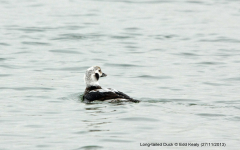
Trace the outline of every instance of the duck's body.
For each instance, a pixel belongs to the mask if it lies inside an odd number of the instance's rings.
[[[101,68],[97,66],[89,68],[86,72],[85,77],[86,88],[84,93],[83,98],[85,102],[91,102],[95,100],[105,101],[106,100],[111,100],[112,102],[117,101],[124,101],[139,102],[139,100],[136,100],[121,92],[117,90],[110,88],[104,89],[99,85],[98,81],[99,77],[103,77],[107,76],[107,75],[101,72]]]

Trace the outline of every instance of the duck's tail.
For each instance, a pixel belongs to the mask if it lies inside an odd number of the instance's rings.
[[[136,103],[139,103],[140,101],[141,100],[131,99],[133,98],[129,99],[129,101]]]

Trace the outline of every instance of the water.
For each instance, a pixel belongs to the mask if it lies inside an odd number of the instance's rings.
[[[31,0],[14,1],[0,0],[0,96],[0,150],[68,149],[72,150],[83,149],[87,150],[100,149],[166,149],[171,147],[152,147],[140,146],[140,143],[211,142],[216,143],[226,143],[227,147],[206,147],[201,149],[239,149],[240,137],[240,73],[240,18],[239,1],[230,0],[194,0],[173,0],[169,1],[157,0],[126,0],[122,1],[106,0],[91,0],[85,1],[69,0],[49,1]],[[113,104],[102,102],[97,102],[93,104],[85,104],[81,102],[80,97],[84,90],[83,76],[86,69],[96,64],[109,76],[100,80],[101,86],[114,88],[126,93],[132,97],[143,101],[137,104],[133,103]],[[174,147],[170,149],[195,149],[192,147]]]

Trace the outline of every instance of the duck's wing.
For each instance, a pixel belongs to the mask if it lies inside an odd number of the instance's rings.
[[[129,100],[129,101],[137,103],[141,101],[139,100],[137,100],[132,98],[126,94],[120,91],[110,88],[107,89],[110,90],[123,98]]]
[[[91,91],[84,95],[84,99],[89,102],[91,102],[95,100],[98,100],[102,101],[111,99],[124,98],[120,95],[116,94],[116,93],[109,90],[105,90],[101,89],[99,90],[95,90]]]
[[[86,101],[91,102],[95,100],[99,100],[102,101],[112,99],[116,99],[120,98],[122,99],[126,99],[133,102],[139,102],[139,100],[135,100],[131,98],[127,95],[119,91],[112,89],[108,88],[110,89],[99,89],[93,90],[89,92],[85,95],[84,94],[84,99],[86,99]]]

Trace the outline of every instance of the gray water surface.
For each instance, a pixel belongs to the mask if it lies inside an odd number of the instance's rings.
[[[106,150],[119,149],[133,150],[144,149],[197,149],[193,147],[152,147],[140,146],[140,143],[162,143],[189,142],[226,143],[226,147],[207,147],[198,149],[224,149],[239,150],[240,144],[240,23],[240,2],[232,0],[127,0],[120,1],[114,0],[36,0],[32,1],[28,0],[0,0],[0,130],[0,150],[9,150],[65,149],[73,150],[82,149],[89,150],[102,149]],[[96,102],[92,104],[81,103],[80,95],[84,92],[85,86],[83,78],[86,69],[97,64],[108,77],[100,79],[100,86],[114,88],[142,101],[141,103],[119,103]]]

